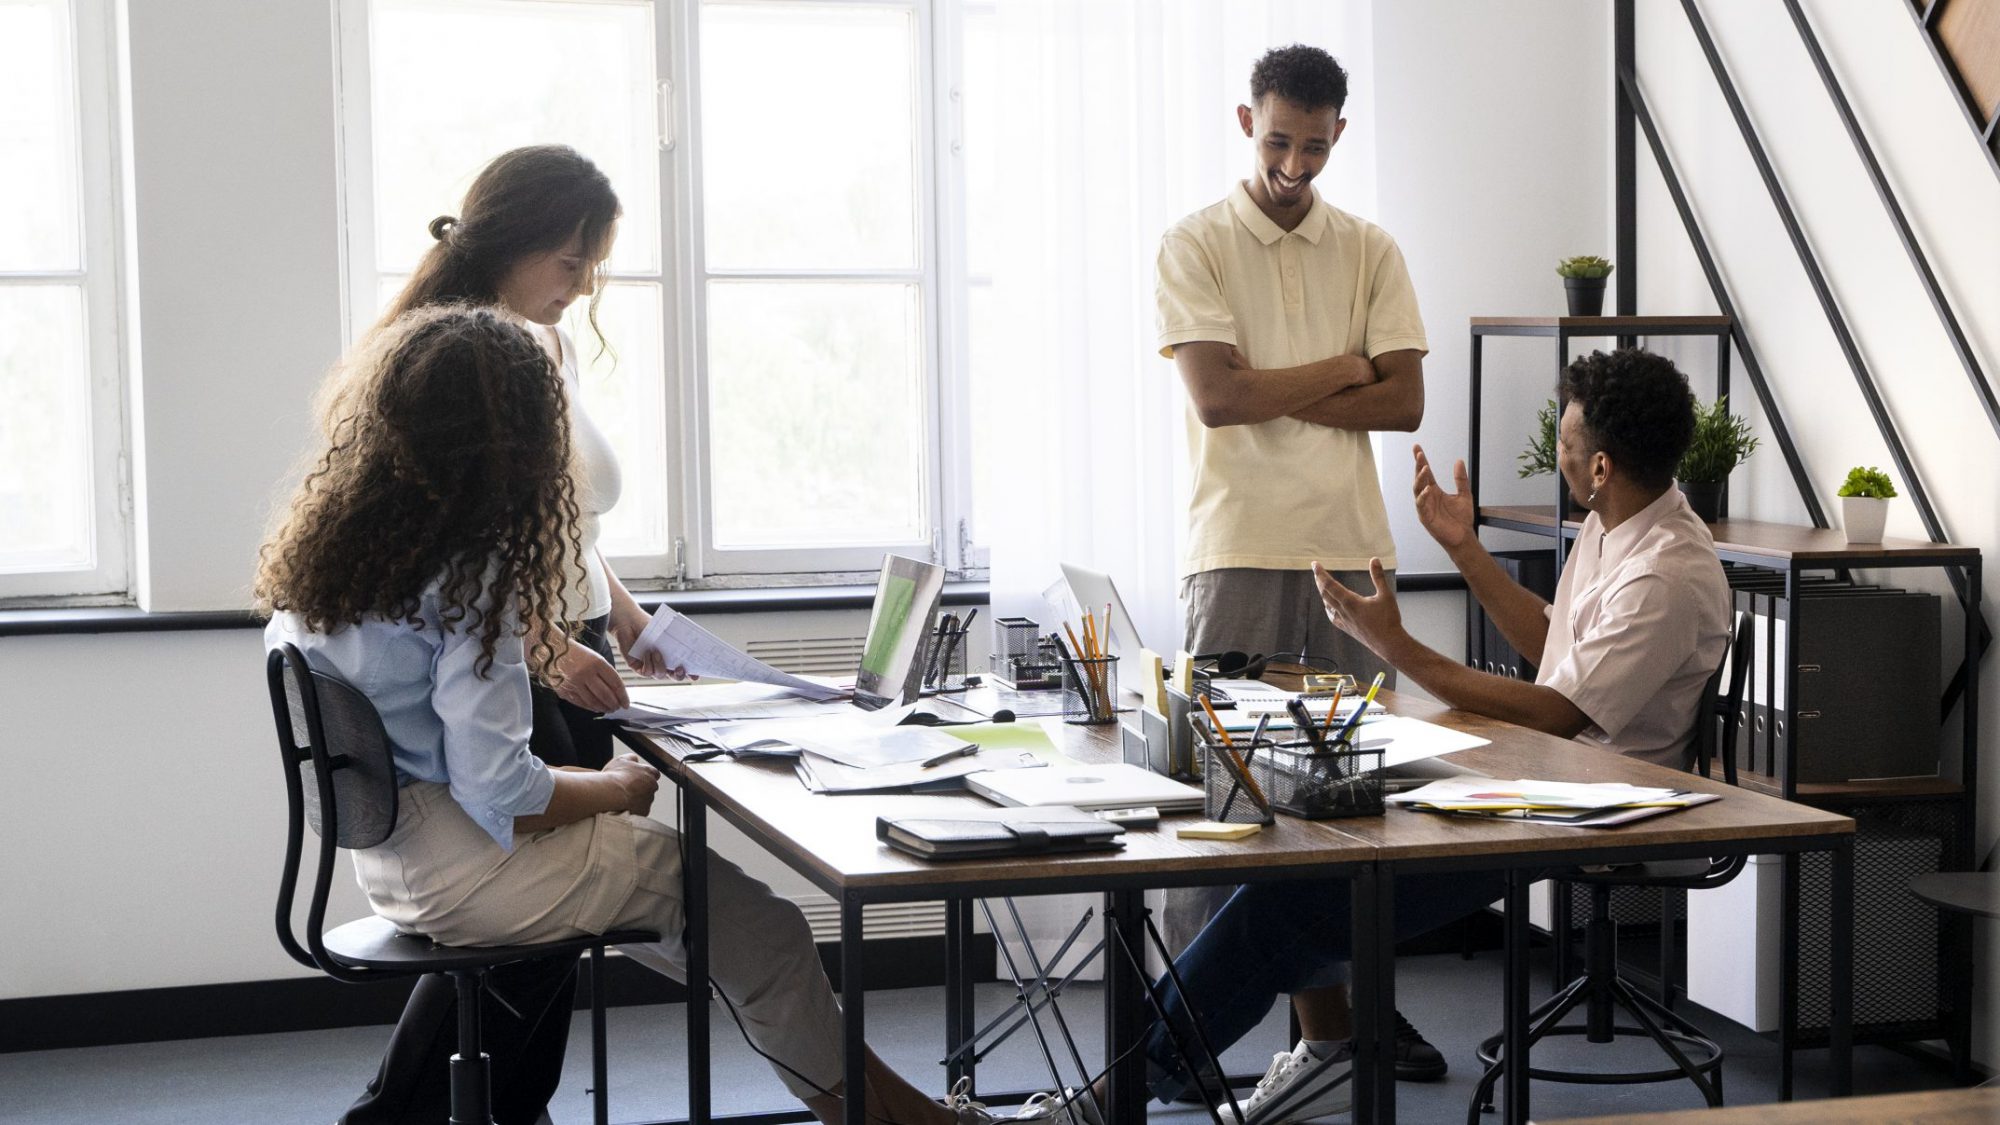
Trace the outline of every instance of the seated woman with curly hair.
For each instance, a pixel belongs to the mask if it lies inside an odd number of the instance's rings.
[[[531,335],[497,311],[445,305],[419,309],[372,334],[346,365],[324,425],[326,439],[262,555],[256,594],[270,617],[266,645],[296,644],[314,668],[339,677],[369,697],[383,720],[401,786],[397,827],[384,843],[352,854],[357,878],[374,911],[403,929],[457,946],[533,943],[617,929],[657,930],[663,941],[623,951],[676,979],[685,973],[681,838],[647,816],[658,786],[658,771],[632,757],[616,757],[600,769],[550,768],[530,750],[531,674],[560,684],[567,634],[551,629],[581,550],[566,391],[552,357]],[[709,853],[711,977],[753,1044],[821,1121],[840,1121],[843,1067],[839,1010],[800,910],[727,861]],[[986,1125],[993,1117],[963,1098],[931,1101],[871,1055],[866,1061],[869,1114],[896,1125]]]

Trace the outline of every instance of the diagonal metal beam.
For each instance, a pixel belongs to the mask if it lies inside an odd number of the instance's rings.
[[[1909,486],[1909,494],[1930,539],[1937,542],[1950,541],[1857,344],[1813,250],[1742,101],[1695,1],[1682,0],[1682,6],[1727,106],[1832,331],[1895,466]]]
[[[1782,0],[1845,129],[1950,340],[1954,350],[1971,383],[1974,393],[1996,434],[2000,438],[2000,403],[1919,242],[1820,44],[1798,0]]]
[[[1645,138],[1720,312],[1730,318],[1732,343],[1751,382],[1762,411],[1814,527],[1828,528],[1829,522],[1759,362],[1714,257],[1632,71],[1628,68],[1620,68],[1617,78]]]

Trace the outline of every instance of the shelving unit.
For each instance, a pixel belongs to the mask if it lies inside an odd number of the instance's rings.
[[[1894,849],[1899,831],[1939,835],[1940,868],[1969,871],[1975,863],[1978,732],[1978,665],[1982,562],[1978,548],[1918,540],[1890,539],[1878,544],[1849,545],[1841,531],[1728,518],[1725,488],[1721,520],[1709,525],[1721,561],[1783,576],[1784,613],[1765,616],[1766,651],[1777,653],[1776,628],[1796,644],[1800,631],[1801,583],[1808,573],[1937,567],[1956,573],[1964,626],[1964,659],[1935,710],[1918,700],[1913,715],[1934,715],[1940,724],[1955,700],[1962,708],[1959,776],[1800,783],[1797,738],[1783,742],[1784,765],[1770,774],[1742,773],[1744,787],[1840,812],[1886,826],[1884,849]],[[1483,342],[1486,336],[1529,336],[1555,339],[1557,370],[1566,365],[1572,339],[1615,336],[1622,347],[1648,336],[1714,336],[1717,341],[1716,395],[1729,393],[1730,318],[1704,317],[1472,318],[1468,470],[1476,495],[1480,484]],[[1960,1060],[1970,1045],[1970,928],[1959,919],[1939,919],[1938,1008],[1935,1019],[1856,1026],[1857,1042],[1946,1038]],[[1785,857],[1780,882],[1779,948],[1788,951],[1779,969],[1780,1040],[1787,1077],[1792,1049],[1806,1044],[1798,1028],[1800,988],[1801,885],[1818,881],[1817,872],[1802,872],[1797,857]],[[1479,507],[1476,524],[1550,538],[1559,571],[1582,520],[1556,517],[1557,507],[1566,497],[1559,476],[1553,505]],[[1780,722],[1797,729],[1801,671],[1796,659],[1766,662],[1767,689],[1783,676],[1782,696],[1769,689],[1763,698],[1785,701],[1761,736],[1774,762]],[[1808,924],[1812,942],[1823,936]]]

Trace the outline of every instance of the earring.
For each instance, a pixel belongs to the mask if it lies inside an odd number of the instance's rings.
[[[1600,490],[1596,488],[1594,488],[1585,501],[1586,504],[1594,502],[1598,495]]]

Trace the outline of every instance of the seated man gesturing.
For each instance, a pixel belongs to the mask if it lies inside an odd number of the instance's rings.
[[[1420,520],[1465,577],[1469,589],[1509,640],[1540,671],[1533,684],[1477,671],[1428,648],[1407,632],[1379,561],[1371,567],[1377,592],[1365,597],[1316,572],[1330,619],[1427,691],[1451,706],[1674,767],[1688,764],[1700,692],[1727,647],[1729,592],[1709,533],[1674,487],[1673,473],[1693,434],[1693,401],[1685,378],[1668,360],[1636,348],[1580,358],[1566,370],[1558,447],[1558,470],[1589,512],[1561,577],[1553,606],[1508,578],[1476,537],[1473,500],[1462,460],[1454,468],[1454,491],[1445,492],[1419,446],[1414,492]],[[1170,997],[1169,1018],[1183,1022],[1191,1010],[1218,1051],[1255,1027],[1278,995],[1338,984],[1350,947],[1349,897],[1344,880],[1254,884],[1240,889],[1175,963],[1188,994]],[[1302,1027],[1303,1041],[1280,1055],[1244,1107],[1250,1125],[1279,1125],[1339,1111],[1350,1103],[1344,1009],[1333,1027]],[[1395,907],[1398,937],[1413,936],[1453,921],[1502,896],[1502,875],[1476,872],[1399,879]],[[1191,1080],[1173,1057],[1165,1026],[1157,1023],[1147,1039],[1155,1095],[1171,1099]]]

